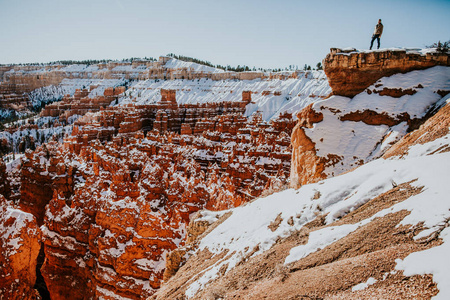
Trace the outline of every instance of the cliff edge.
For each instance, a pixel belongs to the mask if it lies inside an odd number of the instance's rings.
[[[450,66],[450,54],[437,52],[432,49],[391,49],[368,51],[359,51],[353,48],[347,49],[331,48],[329,53],[323,61],[324,70],[328,78],[329,84],[333,91],[333,95],[339,95],[349,97],[353,97],[361,92],[381,78],[393,75],[393,74],[410,72],[411,71],[424,69],[439,65],[444,66]]]

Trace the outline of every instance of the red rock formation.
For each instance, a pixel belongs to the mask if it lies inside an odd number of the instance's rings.
[[[189,219],[189,215],[202,207],[209,196],[201,182],[200,168],[195,162],[178,164],[171,160],[152,161],[136,149],[136,144],[122,145],[120,156],[115,156],[115,145],[111,142],[105,147],[98,143],[93,143],[80,152],[75,164],[83,166],[75,172],[84,184],[76,183],[74,192],[69,198],[60,193],[56,194],[50,202],[46,212],[44,236],[46,261],[42,269],[52,299],[62,299],[70,295],[74,299],[83,297],[83,295],[106,296],[110,293],[136,299],[153,293],[153,289],[157,288],[164,269],[163,254],[177,247],[183,237],[183,226]],[[66,282],[73,282],[85,288],[75,292]],[[156,166],[157,170],[151,168],[147,166]]]
[[[26,212],[33,214],[36,218],[38,224],[42,226],[45,212],[45,206],[49,203],[56,188],[60,188],[66,194],[70,194],[72,191],[71,185],[73,185],[73,174],[72,169],[61,162],[61,158],[56,157],[58,145],[54,141],[39,148],[34,152],[27,150],[25,154],[25,158],[22,163],[21,173],[20,208]]]
[[[21,188],[20,195],[21,193],[20,205],[21,209],[35,216],[39,225],[42,225],[45,210],[43,210],[51,198],[53,193],[51,180],[52,176],[48,171],[48,167],[50,155],[46,151],[40,155],[36,155],[29,150],[26,153],[26,158],[23,163],[21,177]]]
[[[291,139],[292,147],[292,156],[290,176],[291,187],[296,188],[302,185],[320,180],[326,178],[326,176],[323,172],[325,168],[326,161],[322,158],[316,155],[316,150],[315,145],[305,133],[303,127],[312,128],[314,123],[320,122],[323,120],[323,116],[320,112],[316,112],[311,104],[300,112],[297,116],[298,118],[298,122],[293,131]]]
[[[363,91],[368,87],[376,82],[379,78],[390,76],[397,73],[405,73],[410,71],[423,69],[438,65],[450,66],[450,57],[448,54],[435,52],[422,55],[417,52],[403,50],[401,49],[393,50],[362,52],[358,52],[354,49],[350,50],[344,50],[336,48],[331,48],[329,53],[323,61],[324,70],[328,78],[329,83],[334,95],[338,95],[352,97]]]
[[[36,290],[33,289],[36,279],[36,268],[37,258],[40,247],[40,238],[41,234],[34,217],[30,214],[24,212],[16,208],[0,194],[0,238],[1,242],[0,246],[1,250],[0,259],[0,294],[2,299],[40,299]]]

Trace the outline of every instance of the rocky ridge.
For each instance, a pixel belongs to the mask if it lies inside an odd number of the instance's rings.
[[[0,193],[0,235],[2,254],[0,257],[0,295],[5,299],[36,299],[38,294],[34,287],[36,279],[36,270],[37,258],[40,248],[41,232],[33,215],[22,211],[7,200]]]

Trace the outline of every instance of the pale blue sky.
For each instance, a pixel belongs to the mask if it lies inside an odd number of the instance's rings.
[[[157,57],[171,52],[207,60],[215,64],[243,65],[270,68],[309,64],[314,65],[325,57],[331,47],[353,47],[367,50],[376,21],[381,18],[385,27],[380,47],[423,47],[439,40],[445,41],[450,39],[450,1],[424,0],[375,0],[371,1],[359,0],[349,1],[257,0],[237,1],[233,0],[147,1],[139,0],[0,0],[0,63],[45,62],[60,60],[107,59],[119,59],[131,57]]]

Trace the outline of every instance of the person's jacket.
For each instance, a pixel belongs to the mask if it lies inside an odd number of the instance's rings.
[[[375,27],[375,29],[373,35],[379,35],[379,37],[381,37],[383,30],[383,24],[379,23],[377,23]]]

